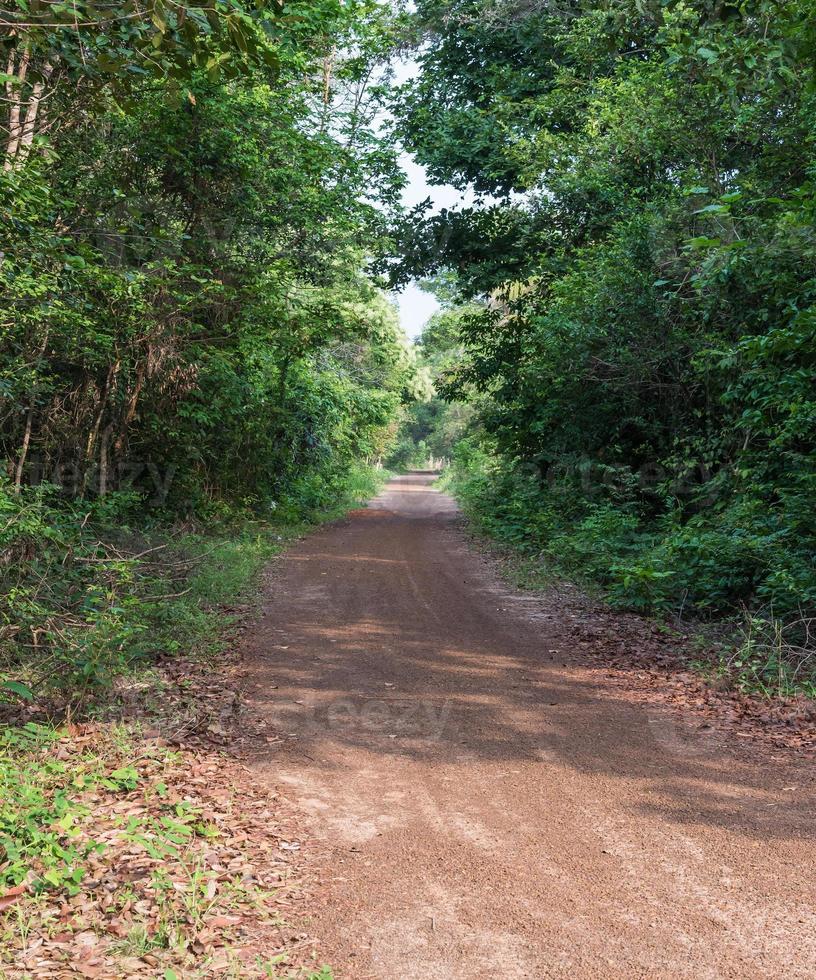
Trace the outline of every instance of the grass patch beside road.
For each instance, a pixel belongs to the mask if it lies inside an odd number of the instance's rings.
[[[42,496],[23,499],[7,515],[0,548],[5,557],[0,646],[2,665],[0,748],[0,928],[4,976],[24,978],[64,967],[90,977],[329,977],[327,972],[312,973],[312,940],[287,926],[281,909],[296,905],[298,842],[277,835],[274,797],[254,786],[241,766],[222,752],[242,724],[232,651],[236,623],[251,610],[259,574],[267,561],[316,524],[339,516],[377,491],[385,474],[359,470],[334,505],[305,515],[281,514],[278,524],[243,517],[205,532],[193,526],[131,528],[92,505],[81,520]]]

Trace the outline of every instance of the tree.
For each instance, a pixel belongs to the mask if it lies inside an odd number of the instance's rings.
[[[407,244],[394,279],[444,268],[454,271],[464,297],[488,297],[487,308],[462,331],[468,355],[445,391],[452,398],[481,392],[480,418],[490,444],[527,489],[530,472],[536,474],[539,508],[554,506],[553,485],[563,487],[560,516],[538,526],[575,526],[604,506],[630,514],[643,537],[623,534],[599,575],[638,603],[648,578],[649,601],[712,611],[750,600],[794,618],[816,603],[816,527],[810,517],[814,504],[813,321],[813,170],[809,152],[814,110],[810,65],[814,24],[802,2],[655,2],[531,4],[426,1],[417,4],[421,73],[400,92],[401,136],[434,176],[495,197],[462,212],[425,219],[419,213],[400,230]]]
[[[407,368],[394,320],[365,271],[384,244],[386,216],[402,182],[390,141],[374,131],[393,23],[379,6],[321,2],[258,6],[218,1],[211,5],[80,6],[37,8],[26,21],[19,9],[7,47],[15,71],[28,58],[25,78],[10,81],[23,106],[48,63],[48,114],[37,113],[38,136],[23,154],[18,148],[0,183],[4,261],[0,269],[3,304],[2,445],[14,486],[51,479],[73,495],[103,495],[125,485],[152,491],[153,473],[173,474],[169,503],[196,508],[215,496],[259,502],[289,493],[307,469],[333,480],[354,456],[367,456],[396,409]]]

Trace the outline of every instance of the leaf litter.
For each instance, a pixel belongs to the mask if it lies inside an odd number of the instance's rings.
[[[47,864],[33,857],[22,882],[0,889],[0,976],[8,978],[117,978],[303,977],[313,975],[316,955],[314,939],[298,925],[309,915],[309,882],[303,872],[303,839],[294,809],[239,762],[240,745],[263,734],[263,724],[241,716],[239,657],[222,658],[217,669],[208,661],[171,659],[147,682],[132,682],[119,691],[119,719],[64,726],[55,740],[39,749],[39,759],[58,760],[65,772],[53,792],[70,793],[72,820],[57,830],[57,847],[70,844],[70,854],[84,853],[79,882],[70,888],[49,882]],[[139,719],[122,727],[121,716]],[[0,860],[0,877],[10,862]],[[107,773],[129,777],[110,780]]]

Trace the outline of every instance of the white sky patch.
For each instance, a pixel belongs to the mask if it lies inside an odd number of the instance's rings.
[[[432,185],[428,183],[426,170],[405,152],[400,158],[400,163],[408,177],[408,183],[403,194],[403,202],[409,209],[430,197],[432,204],[431,213],[473,203],[472,194],[461,192],[449,185]],[[407,336],[413,340],[419,335],[430,316],[440,308],[438,301],[432,295],[421,290],[416,283],[411,283],[400,292],[394,294],[399,308],[401,324]],[[414,60],[404,60],[395,64],[395,83],[401,84],[417,76],[418,66]]]

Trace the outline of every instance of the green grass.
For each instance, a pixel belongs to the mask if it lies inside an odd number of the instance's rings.
[[[171,525],[152,524],[148,527],[129,527],[121,521],[111,523],[117,508],[108,499],[102,512],[92,506],[84,518],[76,505],[57,505],[40,496],[18,502],[0,536],[0,550],[10,559],[0,571],[0,706],[28,702],[41,711],[36,720],[98,709],[119,676],[146,673],[153,663],[176,653],[199,656],[216,654],[231,616],[223,609],[246,599],[264,564],[312,526],[336,518],[376,493],[387,474],[369,467],[356,467],[320,506],[277,513],[274,520],[259,521],[246,514],[180,533]]]
[[[65,712],[75,719],[83,714],[103,720],[116,703],[116,680],[130,677],[148,688],[143,704],[161,700],[162,677],[153,665],[161,658],[177,656],[215,664],[229,642],[228,628],[236,618],[230,607],[251,601],[263,565],[316,524],[332,519],[376,493],[385,474],[361,468],[352,473],[343,494],[332,505],[310,513],[307,519],[283,524],[247,520],[213,530],[176,534],[154,530],[149,539],[105,545],[100,525],[70,530],[70,535],[42,544],[55,550],[40,559],[39,573],[47,573],[36,603],[44,610],[49,597],[61,596],[37,626],[30,620],[24,625],[41,631],[39,648],[5,645],[5,699],[16,723],[0,727],[0,891],[25,883],[30,893],[56,889],[74,895],[81,889],[87,861],[97,845],[80,829],[90,814],[85,800],[90,792],[113,793],[133,791],[140,779],[132,761],[144,749],[137,748],[138,733],[117,725],[106,728],[105,748],[60,753]],[[124,831],[148,851],[177,858],[192,834],[207,833],[198,815],[177,807],[158,822],[139,818]],[[142,941],[135,933],[128,945],[137,948]],[[8,621],[15,608],[7,603],[4,614]],[[144,788],[146,792],[161,792],[161,786]],[[61,663],[67,670],[53,671]]]

